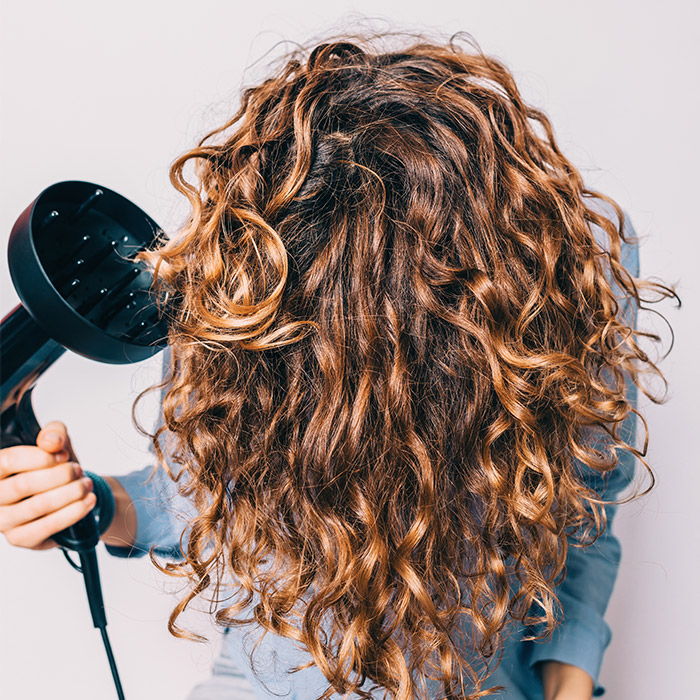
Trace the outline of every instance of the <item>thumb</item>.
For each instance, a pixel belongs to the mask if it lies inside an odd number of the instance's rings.
[[[65,424],[59,421],[52,421],[43,426],[37,437],[37,446],[46,451],[52,453],[58,452],[63,449],[68,451],[71,459],[75,460],[75,458]]]

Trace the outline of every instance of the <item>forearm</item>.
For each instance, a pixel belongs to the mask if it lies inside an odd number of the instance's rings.
[[[552,660],[541,663],[541,672],[544,700],[591,700],[593,691],[593,680],[587,672],[576,666]]]
[[[130,496],[117,480],[106,475],[104,478],[112,489],[115,500],[115,515],[110,526],[101,537],[106,544],[121,547],[129,547],[134,544],[137,527],[137,515]]]

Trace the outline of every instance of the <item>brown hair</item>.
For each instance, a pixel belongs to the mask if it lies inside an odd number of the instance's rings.
[[[215,612],[221,626],[251,623],[302,643],[330,684],[324,694],[357,692],[367,678],[400,700],[416,697],[416,672],[443,683],[446,698],[477,698],[498,689],[481,689],[485,678],[455,647],[456,626],[468,618],[474,651],[485,661],[497,654],[509,619],[555,628],[556,585],[574,534],[589,545],[606,529],[605,501],[583,483],[576,461],[602,473],[616,469],[619,449],[633,453],[647,468],[647,431],[642,452],[619,436],[620,425],[635,408],[626,392],[626,380],[660,404],[639,382],[642,372],[662,373],[635,341],[640,335],[658,342],[659,336],[637,330],[621,305],[642,307],[641,288],[676,297],[669,287],[633,277],[621,262],[621,246],[635,241],[624,229],[624,212],[611,198],[586,188],[578,171],[559,149],[546,114],[524,102],[508,69],[500,60],[459,46],[460,32],[441,45],[416,36],[410,45],[384,51],[374,45],[381,37],[342,37],[291,52],[271,77],[245,90],[237,113],[172,164],[171,182],[191,203],[191,218],[176,237],[143,258],[155,266],[156,284],[168,290],[172,360],[162,408],[164,424],[152,435],[158,460],[198,509],[188,535],[186,558],[161,570],[189,579],[191,589],[170,615],[169,631],[183,638],[176,620],[191,601],[232,573],[237,602]],[[158,438],[167,431],[176,438],[167,460]],[[258,595],[253,620],[235,617]],[[594,435],[609,438],[608,451],[592,448]],[[591,224],[603,230],[609,245],[596,241]],[[195,184],[184,177],[187,164],[195,165]]]

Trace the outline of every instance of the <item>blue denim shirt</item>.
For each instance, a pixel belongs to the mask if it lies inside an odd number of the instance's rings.
[[[606,506],[608,526],[604,534],[591,546],[584,548],[569,546],[566,561],[567,576],[556,589],[563,613],[563,620],[548,641],[522,641],[522,637],[534,632],[520,623],[506,639],[502,661],[487,681],[488,687],[499,684],[507,689],[492,697],[533,700],[544,697],[537,662],[555,660],[574,665],[586,671],[594,681],[594,697],[603,695],[605,691],[598,679],[605,651],[611,640],[611,630],[604,617],[616,579],[621,557],[621,544],[611,530],[617,506]],[[176,486],[163,470],[154,471],[151,465],[116,478],[132,498],[137,515],[137,531],[134,545],[130,548],[105,546],[110,554],[121,557],[142,557],[154,545],[156,554],[181,560],[180,537],[193,514],[193,506],[177,492]],[[255,652],[257,677],[251,670],[245,650],[250,649],[259,635],[260,629],[235,628],[226,630],[224,641],[226,652],[250,681],[258,697],[265,698],[279,694],[306,700],[319,696],[328,685],[325,677],[315,666],[287,675],[287,669],[311,661],[312,657],[290,639],[267,633]],[[612,473],[604,476],[577,461],[585,482],[606,500],[613,500],[634,479],[634,456],[626,450],[619,454],[619,465]],[[639,276],[639,245],[622,243],[622,263],[634,278]],[[631,413],[622,426],[621,437],[635,446],[636,416]],[[636,308],[627,302],[620,311],[636,323]],[[628,396],[636,408],[637,387],[628,380]],[[593,226],[598,241],[607,249],[607,237],[600,228]],[[614,214],[609,206],[596,200],[595,204],[610,217]],[[625,212],[625,232],[635,235],[631,222]],[[427,681],[430,688],[439,690],[434,681]],[[164,367],[168,366],[168,348],[164,356]],[[611,280],[616,293],[620,291],[615,282]],[[371,685],[368,681],[362,689],[367,690]],[[254,598],[250,610],[259,601]]]

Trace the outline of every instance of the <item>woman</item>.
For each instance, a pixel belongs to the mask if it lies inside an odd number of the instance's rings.
[[[378,38],[341,38],[295,52],[260,85],[245,90],[239,112],[173,163],[171,182],[191,202],[191,217],[180,233],[154,253],[142,253],[168,297],[169,332],[160,423],[152,437],[156,466],[109,479],[117,500],[117,516],[103,539],[114,556],[150,556],[162,571],[187,578],[192,588],[171,613],[169,631],[192,639],[175,621],[199,594],[210,599],[225,637],[212,679],[191,694],[195,698],[240,697],[246,684],[258,698],[287,693],[292,697],[588,698],[605,692],[597,677],[612,632],[603,618],[620,562],[620,544],[610,530],[620,492],[632,482],[635,457],[652,473],[636,443],[637,389],[659,404],[639,382],[643,371],[660,372],[634,339],[655,336],[635,329],[644,287],[675,296],[666,286],[639,279],[638,247],[630,219],[611,198],[586,188],[578,171],[560,152],[546,114],[524,103],[508,69],[496,59],[460,48],[456,36],[443,46],[418,38],[400,48],[382,50]],[[4,499],[5,533],[14,545],[47,548],[52,534],[81,518],[92,506],[67,473],[62,519],[28,533],[17,504]],[[36,471],[58,452],[60,462],[75,460],[62,422],[47,424],[28,458]],[[60,436],[53,446],[44,440],[51,429]],[[194,164],[193,183],[184,170]]]

